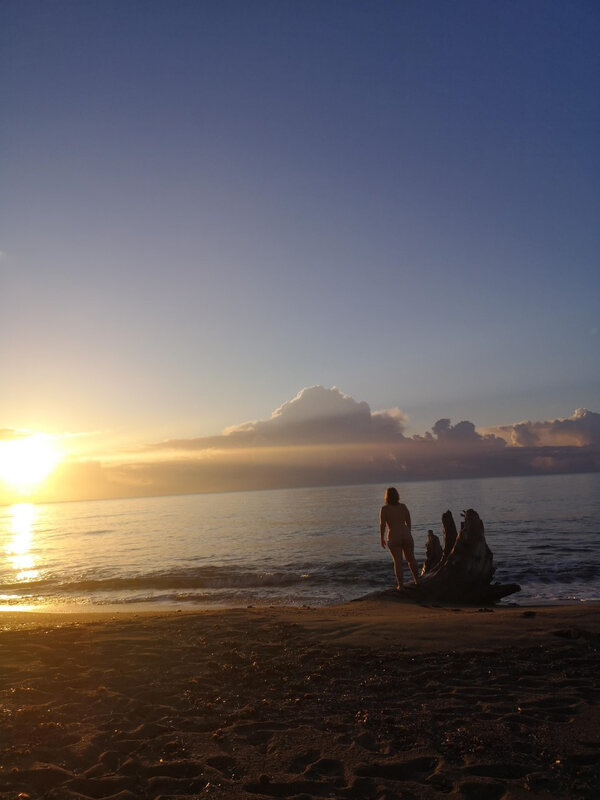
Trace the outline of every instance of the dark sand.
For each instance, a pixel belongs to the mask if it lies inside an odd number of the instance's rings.
[[[598,605],[484,610],[424,607],[381,599],[326,609],[251,609],[196,613],[109,615],[67,615],[4,613],[0,616],[0,798],[254,798],[346,798],[382,800],[443,797],[479,800],[600,797],[600,615]]]

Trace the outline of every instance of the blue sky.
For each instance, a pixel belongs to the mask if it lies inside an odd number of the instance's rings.
[[[61,432],[100,431],[144,441],[181,436],[207,436],[246,420],[266,418],[305,386],[334,386],[374,409],[400,407],[409,415],[409,432],[422,433],[442,416],[486,426],[567,416],[577,407],[600,409],[598,278],[600,10],[592,2],[367,2],[259,0],[199,2],[13,2],[5,0],[0,11],[3,124],[1,139],[1,425]]]

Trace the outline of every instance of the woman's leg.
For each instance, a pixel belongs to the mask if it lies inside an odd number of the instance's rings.
[[[412,560],[408,562],[410,570],[414,579],[415,584],[418,584],[418,577],[419,579],[418,571],[418,567],[415,559],[413,555]]]
[[[403,589],[403,568],[402,549],[390,549],[390,553],[393,559],[395,576],[396,576],[396,589]]]
[[[414,545],[412,541],[410,542],[406,542],[403,548],[404,556],[405,557],[414,580],[415,584],[419,583],[418,582],[418,569],[414,555]]]

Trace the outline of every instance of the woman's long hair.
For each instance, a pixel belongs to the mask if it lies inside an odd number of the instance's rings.
[[[389,505],[396,505],[400,503],[400,498],[397,489],[393,487],[389,487],[386,491],[385,498],[385,503]]]

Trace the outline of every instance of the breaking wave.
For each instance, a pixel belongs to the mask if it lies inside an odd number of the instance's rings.
[[[0,598],[5,603],[20,603],[26,600],[31,603],[119,604],[194,605],[202,606],[253,603],[300,605],[308,603],[341,602],[390,586],[392,575],[390,563],[386,561],[348,560],[319,565],[313,563],[297,564],[271,570],[209,565],[182,569],[147,572],[135,575],[83,575],[66,582],[63,577],[50,575],[23,583],[2,584]],[[497,565],[495,580],[520,583],[524,590],[518,597],[519,602],[537,600],[544,601],[572,599],[575,593],[580,599],[593,599],[598,597],[597,587],[600,580],[600,560],[585,563],[574,561],[548,565],[503,562]]]

